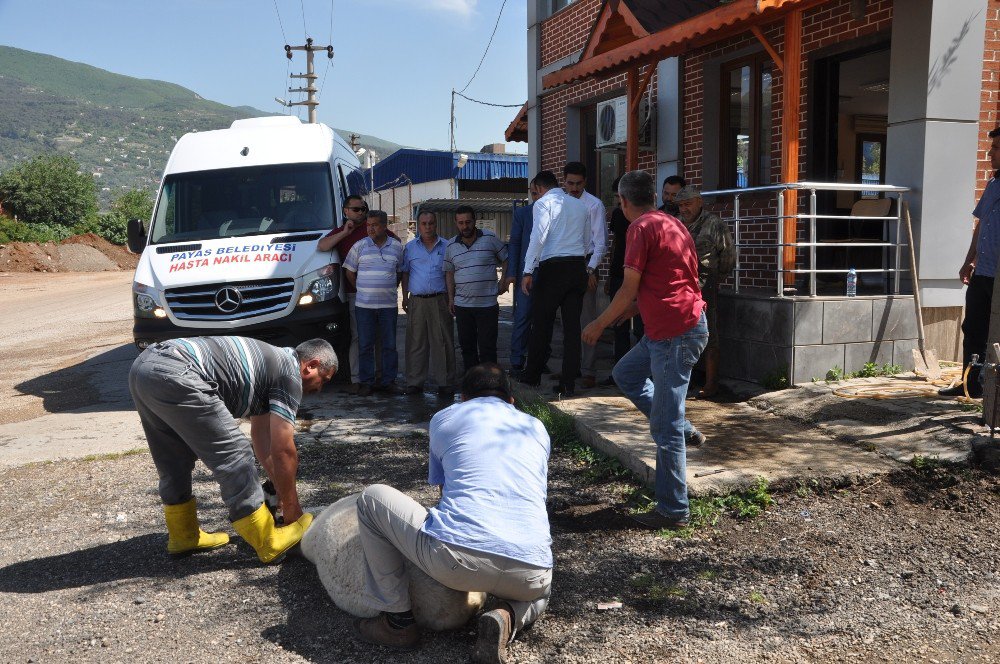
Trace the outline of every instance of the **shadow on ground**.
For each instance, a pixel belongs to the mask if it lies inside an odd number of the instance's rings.
[[[49,414],[86,408],[93,412],[109,412],[135,410],[128,389],[128,372],[139,351],[133,344],[126,344],[99,354],[79,363],[19,383],[15,387],[20,393],[41,398],[45,409]]]

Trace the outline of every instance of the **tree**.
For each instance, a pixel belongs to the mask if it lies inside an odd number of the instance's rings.
[[[49,224],[70,227],[96,219],[98,207],[96,186],[90,174],[81,173],[78,163],[72,157],[56,155],[42,155],[17,165],[0,174],[0,202],[7,213],[15,215],[23,222]]]
[[[153,207],[153,201],[150,192],[145,190],[131,190],[123,194],[112,202],[110,211],[106,214],[102,215],[93,228],[80,229],[95,232],[106,240],[115,244],[124,245],[127,241],[127,222],[131,219],[140,219],[145,223],[151,218]]]

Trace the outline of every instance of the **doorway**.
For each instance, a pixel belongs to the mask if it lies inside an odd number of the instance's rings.
[[[854,47],[814,60],[812,66],[814,89],[811,98],[808,146],[809,162],[809,181],[863,184],[884,184],[887,158],[886,143],[889,94],[890,44],[885,40]],[[817,240],[844,245],[818,249],[817,254],[817,269],[885,269],[891,266],[889,250],[879,247],[851,247],[852,243],[883,242],[889,239],[890,225],[884,222],[868,220],[831,219],[817,221]],[[825,192],[818,195],[819,213],[843,217],[856,216],[876,216],[869,211],[883,208],[871,201],[884,197],[878,191],[857,191]],[[890,283],[889,273],[859,273],[858,292],[868,294],[887,294]],[[846,275],[831,273],[818,276],[818,291],[824,294],[845,294]],[[886,216],[896,213],[891,208]]]

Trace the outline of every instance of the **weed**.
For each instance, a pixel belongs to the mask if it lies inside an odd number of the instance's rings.
[[[716,580],[719,576],[717,571],[713,570],[703,570],[696,575],[700,580],[712,581]]]
[[[826,382],[833,382],[855,378],[870,378],[896,375],[903,372],[903,369],[900,365],[887,363],[880,365],[874,362],[866,362],[859,371],[851,372],[846,372],[836,365],[828,371],[826,375]]]
[[[911,467],[919,473],[924,474],[931,474],[938,468],[942,467],[943,463],[938,455],[930,456],[925,456],[917,454],[912,457],[910,461]]]
[[[148,452],[148,448],[134,448],[120,452],[93,454],[84,456],[81,460],[86,462],[112,460],[118,459]]]
[[[834,382],[843,380],[845,377],[844,371],[840,367],[835,365],[826,374],[825,380],[828,382]]]
[[[626,477],[630,474],[628,469],[623,466],[618,459],[603,454],[581,441],[577,433],[573,417],[563,412],[551,408],[543,402],[525,402],[520,401],[516,404],[522,411],[540,420],[548,432],[553,447],[559,449],[581,465],[587,467],[586,478],[594,482]]]
[[[759,604],[766,604],[767,601],[763,594],[758,591],[754,591],[749,594],[749,599],[752,603]]]
[[[974,403],[960,403],[959,406],[963,411],[968,412],[974,412],[983,413],[984,411],[983,402],[979,401]]]
[[[761,385],[769,390],[782,390],[789,387],[788,366],[783,366],[772,371],[764,375],[761,380]]]

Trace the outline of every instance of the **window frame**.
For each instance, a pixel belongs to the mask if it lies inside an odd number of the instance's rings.
[[[750,148],[748,156],[747,188],[769,185],[773,171],[764,174],[758,173],[762,155],[770,152],[774,134],[773,125],[774,103],[774,74],[776,67],[773,61],[766,52],[760,51],[722,62],[719,66],[720,77],[719,152],[718,182],[721,189],[738,188],[735,147],[729,140],[731,109],[731,92],[730,83],[732,73],[748,66],[750,70],[750,86],[748,103],[750,108],[749,129],[749,138]],[[767,68],[771,71],[771,140],[766,147],[761,145],[762,95],[762,75]]]

